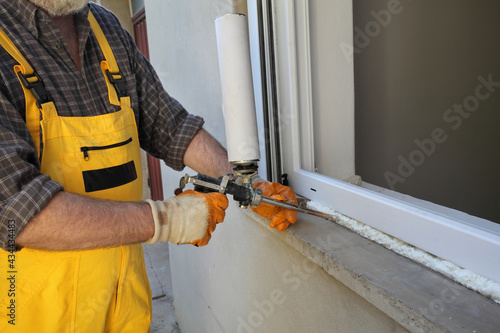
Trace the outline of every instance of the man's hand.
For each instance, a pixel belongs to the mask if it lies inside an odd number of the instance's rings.
[[[225,215],[225,210],[228,206],[228,201],[225,195],[218,193],[202,193],[190,190],[188,190],[175,197],[162,201],[157,201],[147,200],[151,207],[155,224],[155,233],[153,237],[146,242],[150,244],[159,241],[169,241],[176,244],[184,244],[188,243],[199,246],[207,245],[211,237],[211,233],[215,230],[217,223],[223,222]]]
[[[271,228],[276,228],[281,231],[285,230],[292,224],[296,222],[298,213],[296,211],[276,206],[261,203],[256,207],[252,207],[252,210],[258,214],[271,220],[270,225]],[[253,188],[257,187],[262,190],[262,195],[276,200],[283,201],[297,205],[297,200],[293,191],[290,187],[282,185],[278,183],[274,183],[263,181],[261,181],[253,184]]]

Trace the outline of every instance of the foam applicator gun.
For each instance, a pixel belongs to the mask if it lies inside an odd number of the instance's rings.
[[[331,219],[331,215],[324,213],[309,209],[301,205],[296,205],[289,203],[262,196],[262,191],[258,188],[252,188],[250,181],[244,181],[242,185],[240,185],[233,179],[233,175],[226,175],[216,179],[199,173],[197,176],[186,175],[180,179],[179,189],[175,192],[177,194],[183,190],[189,182],[194,185],[194,190],[201,192],[218,192],[224,194],[228,194],[232,195],[234,200],[239,202],[240,207],[247,208],[248,206],[255,207],[261,204],[267,204],[281,207],[320,217],[327,219]]]
[[[239,202],[241,207],[256,207],[261,204],[268,204],[298,211],[330,219],[326,214],[310,210],[304,207],[262,196],[260,188],[253,188],[251,182],[252,176],[257,174],[258,164],[260,156],[256,112],[253,85],[248,26],[247,20],[245,15],[235,13],[220,16],[215,21],[223,106],[228,159],[233,166],[234,173],[240,181],[236,182],[233,175],[226,175],[217,179],[200,174],[192,177],[187,175],[181,179],[179,188],[183,189],[188,183],[193,183],[198,191],[215,191],[225,194],[233,195],[234,199]]]

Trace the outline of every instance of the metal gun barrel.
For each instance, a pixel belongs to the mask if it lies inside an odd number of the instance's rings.
[[[268,204],[298,211],[304,213],[324,218],[330,220],[334,219],[332,218],[334,217],[329,214],[313,210],[306,208],[300,207],[296,205],[282,201],[275,200],[271,198],[266,197],[262,197],[261,199],[261,203],[265,203]]]
[[[251,189],[231,183],[231,191],[228,192],[226,187],[220,185],[220,180],[208,177],[204,175],[200,175],[196,177],[192,177],[186,174],[181,180],[180,185],[181,190],[188,183],[193,183],[194,185],[212,189],[218,192],[226,194],[231,194],[236,197],[242,197],[242,193],[233,193],[236,192],[241,192],[240,189],[245,193],[249,192],[254,193],[253,198],[247,198],[246,195],[244,200],[249,200],[250,204],[256,206],[261,203],[272,205],[301,212],[330,220],[334,220],[333,216],[329,214],[313,210],[283,201],[279,201],[271,198],[258,195],[255,196],[256,191],[251,192]],[[198,179],[201,176],[204,180]],[[244,206],[248,205],[248,203]]]

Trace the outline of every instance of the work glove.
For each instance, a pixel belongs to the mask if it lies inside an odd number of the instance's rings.
[[[225,215],[225,210],[228,206],[228,201],[225,195],[216,192],[208,193],[202,193],[191,190],[188,190],[176,196],[163,201],[159,201],[145,200],[150,204],[152,211],[155,224],[155,235],[145,243],[151,244],[160,241],[164,242],[169,241],[176,244],[192,244],[198,246],[202,246],[207,245],[211,237],[211,233],[215,230],[217,223],[223,222]]]
[[[258,214],[271,220],[269,224],[271,228],[276,228],[280,231],[286,230],[290,225],[296,222],[298,213],[297,211],[263,203],[261,203],[256,207],[251,207],[252,210]],[[297,200],[293,191],[290,187],[275,183],[265,181],[257,177],[252,179],[253,184],[251,185],[255,188],[260,188],[262,191],[262,196],[268,197],[279,201],[283,201],[297,205]]]

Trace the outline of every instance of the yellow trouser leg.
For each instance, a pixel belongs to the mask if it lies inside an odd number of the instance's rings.
[[[0,284],[3,298],[0,304],[0,331],[5,332],[148,332],[151,318],[151,294],[146,275],[141,244],[89,251],[61,252],[49,252],[24,249],[16,254],[14,271],[9,270],[7,252],[0,252],[0,269],[6,275]],[[8,291],[11,286],[8,276],[14,276],[13,297],[9,297]],[[8,308],[13,299],[14,303],[13,319],[10,315]]]

